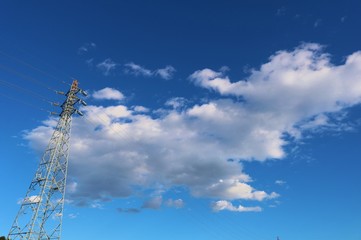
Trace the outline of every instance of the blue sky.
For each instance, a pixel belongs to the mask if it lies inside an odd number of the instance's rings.
[[[85,117],[74,116],[67,192],[62,239],[67,240],[87,239],[98,236],[104,239],[215,239],[279,239],[361,240],[361,218],[360,163],[361,71],[360,1],[182,1],[158,1],[78,1],[3,1],[0,8],[0,106],[3,110],[1,121],[0,147],[2,176],[0,207],[0,235],[6,235],[19,208],[18,202],[25,194],[56,120],[46,111],[60,111],[47,102],[64,100],[52,90],[66,91],[73,78],[78,79],[81,87],[88,91],[87,107],[81,107]]]

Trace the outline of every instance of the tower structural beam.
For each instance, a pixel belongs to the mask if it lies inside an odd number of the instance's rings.
[[[62,220],[64,205],[68,163],[70,134],[72,117],[73,113],[83,114],[74,107],[78,103],[86,104],[77,95],[79,92],[86,95],[84,91],[78,87],[78,81],[74,80],[69,90],[65,95],[66,99],[61,106],[62,110],[60,114],[60,118],[56,126],[45,151],[40,161],[39,165],[27,191],[26,196],[22,199],[20,208],[11,228],[8,235],[8,240],[60,240],[61,236]]]

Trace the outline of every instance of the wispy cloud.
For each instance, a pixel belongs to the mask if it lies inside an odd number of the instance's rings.
[[[149,77],[153,75],[153,72],[151,70],[147,69],[144,67],[136,64],[132,62],[124,65],[125,67],[125,72],[131,74],[135,75],[136,76],[142,76]]]
[[[279,185],[283,185],[287,183],[286,182],[282,180],[277,180],[276,179],[275,184]]]
[[[170,207],[179,208],[183,208],[185,204],[183,200],[181,199],[168,199],[165,204],[166,204],[166,206]]]
[[[89,58],[91,59],[88,59],[85,61],[86,63],[89,67],[93,67],[94,63],[94,58]]]
[[[79,215],[79,213],[72,213],[68,214],[68,216],[69,219],[74,219],[78,217]]]
[[[283,7],[278,8],[276,11],[276,16],[284,16],[286,13],[286,7],[283,6]]]
[[[186,99],[182,97],[174,97],[172,98],[167,100],[165,104],[167,106],[169,106],[175,109],[181,109],[185,107],[186,107],[186,106],[189,101]]]
[[[322,19],[317,19],[314,23],[314,28],[320,27],[322,24]]]
[[[112,71],[113,71],[120,65],[118,64],[110,59],[111,58],[108,58],[104,60],[104,61],[97,64],[97,68],[106,76],[110,75]]]
[[[254,207],[245,207],[241,205],[235,206],[230,202],[229,201],[221,200],[212,204],[212,210],[216,212],[227,210],[227,211],[238,212],[258,212],[262,211],[262,208],[258,206]]]
[[[148,69],[140,65],[139,65],[132,62],[125,64],[124,67],[125,67],[124,72],[130,74],[137,76],[142,76],[146,77],[159,76],[164,79],[167,80],[171,79],[176,70],[175,69],[175,68],[169,65],[164,68],[153,70]]]
[[[174,67],[168,65],[164,68],[155,70],[154,74],[157,75],[158,75],[162,78],[166,80],[168,80],[172,78],[174,73],[176,72],[174,71],[176,71]]]
[[[88,43],[86,43],[82,45],[82,46],[78,48],[78,54],[82,55],[83,54],[87,53],[88,52],[92,49],[95,49],[96,48],[96,44],[92,42]]]

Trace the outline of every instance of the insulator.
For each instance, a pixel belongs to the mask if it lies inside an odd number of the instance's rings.
[[[65,95],[65,93],[61,91],[56,91],[56,93],[61,95]]]
[[[58,115],[58,113],[56,112],[50,112],[51,115]]]
[[[88,92],[83,91],[85,90],[80,89],[80,93],[85,96],[89,95],[86,93]]]
[[[60,103],[54,102],[50,103],[54,106],[60,106]]]
[[[77,110],[76,109],[76,113],[80,115],[81,116],[85,115],[81,112],[82,111]]]
[[[79,99],[81,100],[79,100],[80,102],[83,106],[87,106],[87,103],[83,100]]]

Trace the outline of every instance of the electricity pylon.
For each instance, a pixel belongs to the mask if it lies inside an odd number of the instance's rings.
[[[69,150],[69,145],[72,115],[75,113],[83,114],[75,108],[75,104],[79,103],[86,105],[77,95],[80,91],[86,97],[86,93],[78,87],[78,81],[74,80],[69,90],[66,94],[58,92],[65,95],[66,99],[61,106],[62,110],[60,114],[60,118],[55,128],[48,145],[42,157],[37,170],[24,199],[21,200],[21,206],[8,235],[8,239],[15,240],[48,240],[52,239],[59,240],[61,236],[62,220],[64,204]]]

